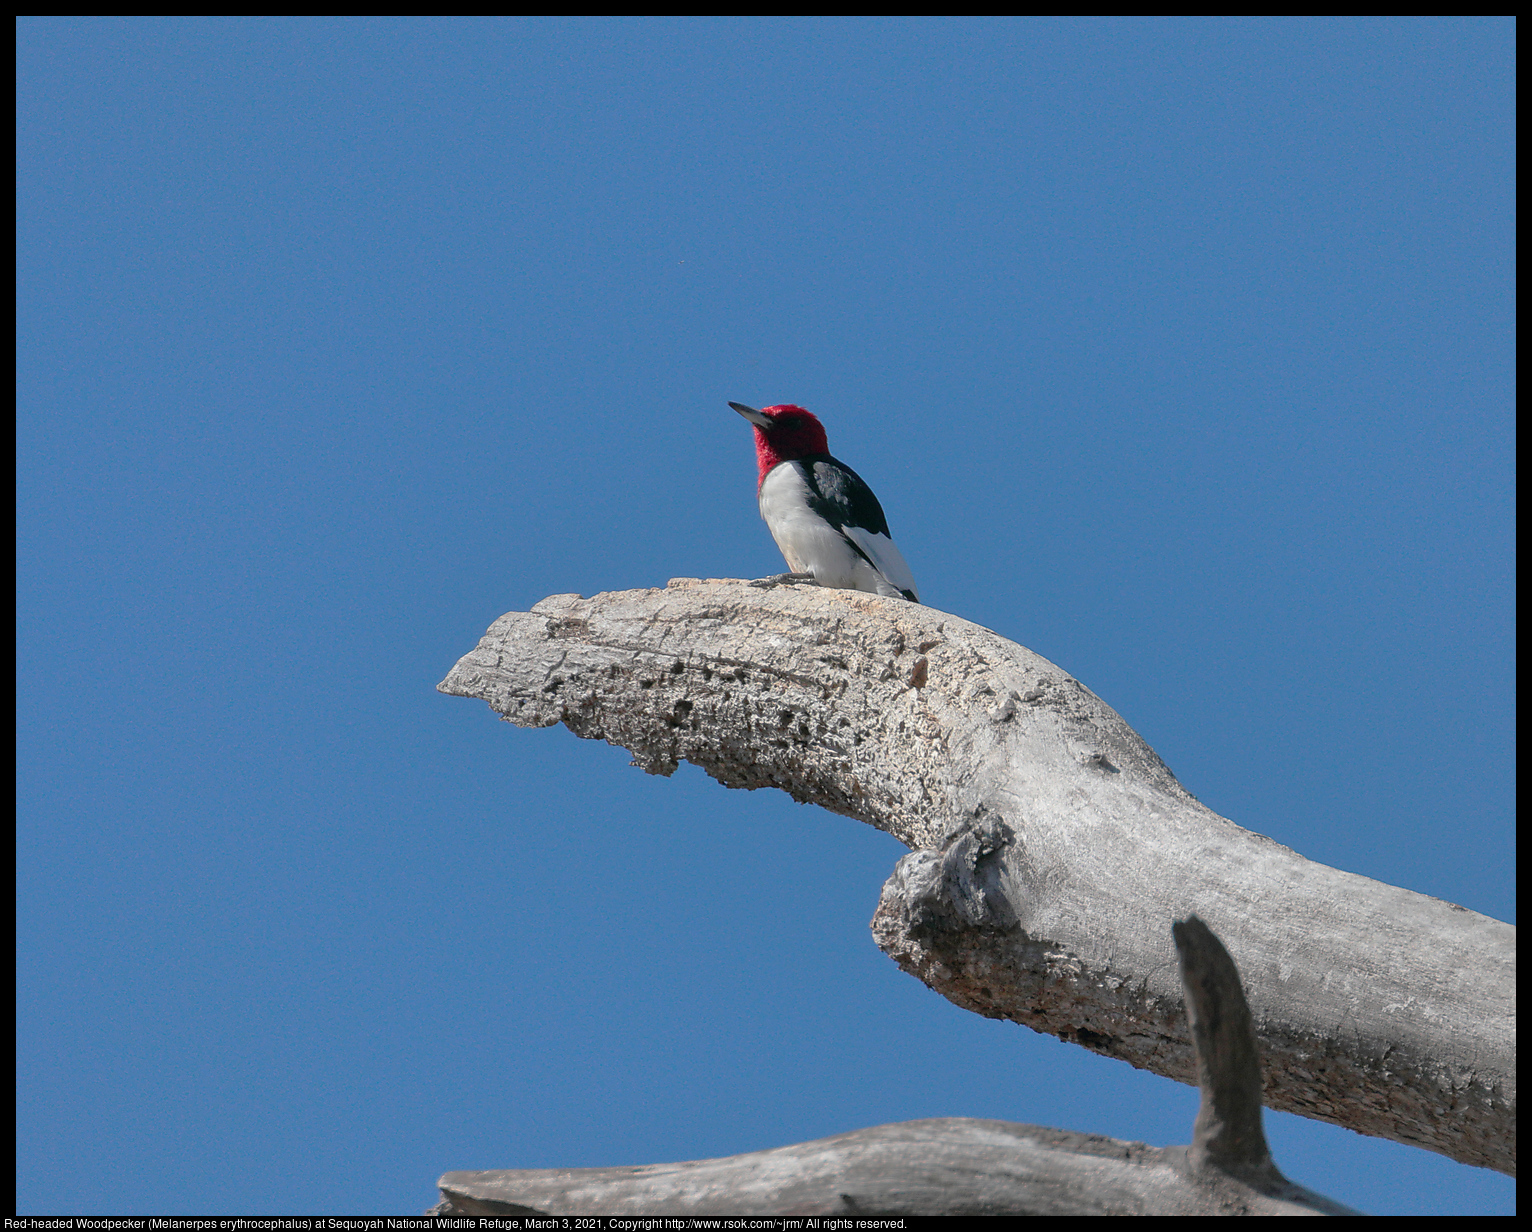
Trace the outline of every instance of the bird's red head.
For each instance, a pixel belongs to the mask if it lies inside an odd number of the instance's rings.
[[[780,463],[812,455],[828,453],[827,438],[823,426],[816,416],[802,407],[790,404],[775,405],[756,412],[735,402],[732,407],[751,422],[755,429],[756,447],[759,471],[759,482],[763,482],[768,472]]]

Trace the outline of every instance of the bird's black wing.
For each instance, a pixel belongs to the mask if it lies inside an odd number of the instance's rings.
[[[839,531],[847,525],[890,537],[886,516],[872,490],[850,467],[827,454],[807,456],[799,460],[810,490],[810,507]]]

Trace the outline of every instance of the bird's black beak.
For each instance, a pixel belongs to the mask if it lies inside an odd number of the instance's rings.
[[[760,411],[736,402],[729,402],[728,405],[753,425],[763,430],[769,430],[774,426],[771,418]]]

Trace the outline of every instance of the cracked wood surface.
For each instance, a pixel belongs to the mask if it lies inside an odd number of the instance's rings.
[[[686,759],[730,787],[771,787],[886,830],[913,849],[890,876],[872,925],[877,942],[898,964],[962,1007],[1030,1026],[1183,1082],[1196,1077],[1168,921],[1196,913],[1216,931],[1240,965],[1265,1063],[1266,1105],[1440,1152],[1463,1162],[1515,1173],[1514,928],[1452,904],[1316,864],[1205,809],[1111,708],[1053,664],[984,628],[923,606],[846,590],[677,579],[664,589],[548,597],[528,612],[503,615],[439,687],[445,693],[479,698],[520,726],[564,724],[577,735],[625,746],[649,773],[669,774]]]
[[[873,1127],[810,1142],[725,1158],[626,1167],[448,1172],[437,1182],[443,1200],[433,1215],[792,1216],[1050,1215],[1315,1216],[1359,1213],[1287,1181],[1259,1188],[1227,1176],[1209,1176],[1190,1165],[1185,1147],[1160,1148],[1093,1135],[1006,1122],[963,1118],[939,1118]]]

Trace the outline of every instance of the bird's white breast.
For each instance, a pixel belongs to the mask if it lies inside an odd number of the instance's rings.
[[[759,499],[761,514],[790,568],[795,572],[812,573],[819,585],[901,597],[901,590],[915,591],[913,578],[899,551],[887,536],[849,526],[845,535],[811,508],[812,491],[797,462],[784,462],[771,470],[760,487]],[[847,534],[852,535],[872,564],[847,541]]]

